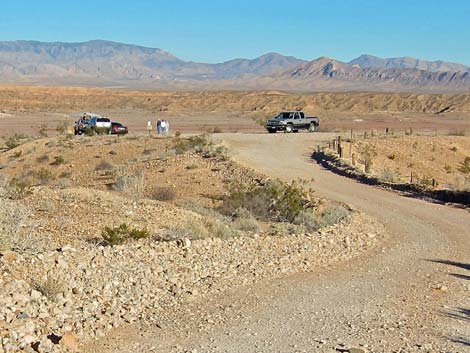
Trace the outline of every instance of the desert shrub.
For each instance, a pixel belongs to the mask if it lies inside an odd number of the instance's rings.
[[[105,227],[102,232],[102,236],[103,240],[106,245],[118,245],[122,244],[130,239],[138,240],[139,239],[147,238],[150,236],[150,232],[146,229],[130,228],[126,223],[122,223],[117,227]]]
[[[47,131],[48,127],[47,124],[42,124],[37,126],[38,132],[39,137],[43,138],[48,136]]]
[[[60,121],[56,127],[56,131],[61,135],[65,135],[68,132],[70,124],[66,121],[62,121],[61,123]]]
[[[181,136],[181,131],[176,131],[175,133],[175,137],[178,138]]]
[[[373,164],[373,160],[377,155],[377,151],[375,146],[370,144],[366,144],[365,146],[361,148],[359,152],[360,152],[364,161],[365,169],[365,173],[370,173]]]
[[[395,152],[393,152],[393,153],[387,156],[390,160],[396,160],[398,158],[398,154]]]
[[[298,182],[293,182],[289,184],[278,181],[269,181],[262,185],[258,185],[254,183],[236,183],[229,188],[229,195],[224,198],[221,211],[225,214],[233,215],[238,209],[243,208],[247,210],[260,219],[292,222],[299,213],[303,210],[312,207],[312,197],[313,191],[305,189],[302,181]]]
[[[203,220],[204,224],[208,231],[210,237],[225,239],[228,239],[238,235],[236,231],[231,225],[212,218],[208,218]]]
[[[67,178],[69,177],[59,177],[54,184],[54,186],[56,186],[61,189],[65,189],[71,187],[72,185],[72,183],[70,179]]]
[[[45,279],[39,282],[33,283],[32,287],[46,297],[47,299],[52,301],[56,299],[57,296],[65,291],[65,283],[61,279],[59,275],[48,274]]]
[[[438,186],[438,184],[436,180],[431,176],[423,176],[422,178],[418,178],[417,183],[419,185],[425,188],[436,187]]]
[[[104,160],[101,160],[95,167],[94,169],[95,171],[110,170],[114,168],[114,166],[110,163]]]
[[[36,159],[36,161],[40,163],[44,163],[49,161],[49,156],[46,154],[45,154],[41,156]]]
[[[327,208],[320,213],[315,213],[311,210],[307,210],[303,211],[297,215],[293,222],[294,224],[305,227],[306,230],[311,232],[316,231],[321,228],[334,225],[338,223],[349,216],[351,212],[348,208],[342,205],[338,205],[336,206],[332,206]]]
[[[2,198],[0,198],[0,251],[13,250],[17,252],[36,252],[45,250],[50,248],[51,244],[50,239],[46,241],[43,237],[38,236],[35,231],[37,229],[32,219],[33,211],[29,208],[20,204],[16,201]]]
[[[232,224],[235,229],[246,232],[259,232],[261,228],[258,222],[251,212],[242,208],[237,210]]]
[[[53,179],[53,176],[51,171],[45,168],[41,168],[34,173],[35,176],[41,184],[46,184]]]
[[[466,135],[466,131],[464,130],[453,130],[448,133],[449,136],[464,136]]]
[[[300,226],[304,226],[307,231],[311,232],[316,231],[321,227],[320,222],[316,214],[314,214],[312,210],[304,210],[299,213],[293,221],[293,223]]]
[[[334,225],[338,223],[349,216],[351,212],[348,208],[342,205],[337,205],[339,206],[333,206],[328,208],[321,213],[320,221],[321,227],[324,227]]]
[[[22,156],[23,152],[22,150],[18,150],[20,151],[15,151],[12,156],[12,158],[16,159]]]
[[[96,127],[93,129],[95,133],[100,135],[104,134],[108,134],[109,133],[109,129],[107,128],[100,127]]]
[[[175,199],[176,198],[176,194],[175,190],[171,187],[163,186],[159,187],[156,187],[152,192],[150,196],[150,198],[160,201],[170,201]]]
[[[64,171],[60,173],[59,178],[70,178],[72,176],[72,172],[70,171]]]
[[[379,176],[379,178],[383,181],[391,183],[398,182],[400,178],[399,177],[398,173],[388,168],[383,168]]]
[[[12,178],[8,184],[7,191],[7,195],[10,199],[14,199],[16,200],[25,198],[27,196],[32,194],[32,188],[30,184],[25,180],[21,180],[16,178]]]
[[[205,218],[211,218],[216,219],[222,222],[228,223],[230,222],[230,218],[225,216],[213,209],[205,207],[195,200],[185,200],[185,201],[179,204],[179,206],[198,214],[204,217]]]
[[[63,155],[59,155],[54,157],[54,161],[50,164],[53,165],[57,166],[62,164],[65,163],[65,157]]]
[[[444,167],[444,169],[448,174],[452,173],[453,169],[450,165],[446,164]]]
[[[207,134],[202,134],[204,135],[199,135],[190,137],[185,139],[179,138],[175,138],[175,143],[173,148],[177,154],[182,154],[190,151],[194,151],[198,153],[204,152],[210,150],[210,147],[214,145],[210,138]]]
[[[205,224],[201,219],[189,219],[185,222],[184,222],[183,226],[172,230],[170,234],[167,234],[167,240],[183,239],[186,238],[193,240],[198,239],[204,239],[209,237],[209,231]]]
[[[469,156],[465,157],[465,158],[463,162],[462,161],[459,167],[459,171],[463,173],[464,174],[470,174],[470,156]]]
[[[15,135],[8,137],[6,141],[5,140],[5,145],[9,150],[12,149],[13,149],[21,145],[21,142],[19,138]]]
[[[95,131],[94,129],[90,127],[86,127],[84,131],[85,135],[87,136],[91,136],[95,135]]]
[[[187,166],[186,165],[186,169],[191,170],[197,169],[199,167],[195,164],[191,164]]]
[[[450,148],[451,151],[456,152],[458,151],[458,147],[454,146]]]
[[[141,199],[144,189],[144,173],[138,173],[134,175],[124,175],[118,176],[115,182],[111,186],[113,190],[127,192],[131,196],[136,199]]]

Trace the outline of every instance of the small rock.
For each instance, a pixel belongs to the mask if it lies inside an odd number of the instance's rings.
[[[4,261],[6,261],[8,263],[12,263],[16,260],[17,256],[17,254],[15,252],[11,251],[6,251],[5,253],[4,251],[2,258],[3,256]]]
[[[363,349],[359,348],[351,348],[347,351],[350,353],[365,353],[365,351]]]
[[[60,346],[61,346],[73,352],[78,352],[79,346],[78,338],[72,333],[70,332],[66,332],[62,337],[59,342]]]

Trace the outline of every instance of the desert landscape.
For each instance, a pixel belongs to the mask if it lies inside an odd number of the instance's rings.
[[[272,353],[464,353],[470,350],[470,66],[460,62],[465,50],[449,50],[459,39],[442,29],[446,8],[434,13],[432,26],[422,19],[436,4],[414,5],[388,7],[387,18],[369,14],[373,5],[304,3],[276,13],[279,3],[215,4],[148,3],[102,9],[100,2],[78,4],[28,5],[6,4],[2,16],[3,32],[21,22],[21,29],[37,19],[20,22],[18,18],[48,9],[57,23],[55,32],[80,32],[77,42],[2,39],[0,43],[0,353]],[[103,37],[140,38],[140,45],[88,37],[108,25]],[[368,25],[374,18],[392,22],[393,32],[382,33],[383,24]],[[273,40],[284,43],[284,53],[299,52],[303,58],[274,52]],[[369,46],[382,56],[362,54]],[[411,18],[406,34],[397,23],[405,22]],[[418,51],[426,42],[433,50]],[[453,21],[466,11],[451,13]],[[349,12],[335,19],[344,6]],[[51,23],[39,15],[37,23]],[[414,35],[422,38],[405,45]],[[50,26],[35,26],[38,33]],[[387,55],[395,52],[416,57]],[[176,50],[164,50],[163,42]],[[335,25],[324,20],[333,16]],[[156,37],[163,46],[154,47]],[[440,32],[426,35],[436,27]]]
[[[405,265],[404,257],[416,258],[418,251],[429,260],[414,260],[415,275],[425,278],[403,294],[406,307],[386,306],[379,313],[369,307],[367,317],[357,315],[348,319],[347,331],[330,328],[333,321],[315,323],[316,336],[302,342],[320,353],[342,348],[346,351],[438,350],[458,351],[468,332],[464,310],[468,289],[464,265],[468,235],[468,211],[418,200],[412,202],[390,193],[345,180],[315,165],[310,156],[313,151],[342,136],[345,164],[355,153],[360,170],[365,158],[371,158],[370,174],[389,182],[410,183],[409,175],[438,182],[423,184],[424,190],[444,189],[469,193],[467,157],[470,153],[466,94],[441,95],[364,93],[202,92],[182,93],[79,88],[14,87],[1,88],[3,147],[0,157],[2,201],[1,210],[2,321],[3,351],[60,352],[64,351],[137,352],[230,351],[231,340],[216,339],[223,348],[209,346],[204,339],[241,325],[264,336],[266,352],[275,344],[270,330],[262,332],[246,309],[263,303],[270,312],[287,288],[276,288],[272,304],[260,291],[269,290],[278,281],[295,281],[296,276],[316,276],[332,270],[339,281],[342,271],[385,252],[391,262]],[[451,219],[458,216],[453,225],[454,242],[461,243],[460,251],[452,253],[453,262],[441,262],[447,255],[447,247],[436,246],[433,238],[423,250],[414,249],[428,223],[413,221],[406,230],[383,212],[389,206],[395,211],[397,201],[406,213],[423,212],[430,218],[437,207]],[[312,133],[267,135],[260,123],[290,105],[320,115],[322,130]],[[129,136],[72,136],[72,115],[84,107],[117,117],[130,128]],[[172,122],[172,131],[167,137],[146,132],[146,120],[164,117]],[[372,284],[402,287],[408,281],[397,268],[391,284],[382,283],[381,272],[373,272]],[[444,264],[459,266],[459,258],[462,266],[453,279],[440,270]],[[244,304],[229,304],[225,300],[242,295]],[[349,307],[348,300],[358,300],[356,294],[341,302],[338,310]],[[327,333],[334,329],[343,338],[335,340]],[[438,319],[434,313],[444,307],[445,319]],[[300,288],[305,280],[301,277],[292,288]],[[415,302],[421,298],[417,291],[426,296],[425,304]],[[172,339],[162,334],[162,330],[172,330]],[[398,329],[404,339],[391,339]],[[378,297],[363,293],[372,304]],[[353,276],[353,288],[363,282]],[[412,246],[409,255],[401,247]],[[328,310],[320,315],[339,315]],[[307,280],[316,286],[323,282]],[[320,295],[317,300],[331,300]]]

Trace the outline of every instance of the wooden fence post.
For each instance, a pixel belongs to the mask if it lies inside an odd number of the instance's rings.
[[[352,155],[352,165],[355,166],[356,164],[356,155],[354,152]]]

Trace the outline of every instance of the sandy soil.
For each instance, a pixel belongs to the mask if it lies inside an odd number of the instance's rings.
[[[236,159],[245,165],[272,176],[286,180],[314,177],[313,184],[319,195],[347,203],[381,221],[392,235],[381,248],[363,255],[358,259],[335,266],[317,273],[296,275],[235,290],[207,303],[201,303],[178,316],[171,318],[172,332],[165,331],[165,321],[159,327],[139,327],[116,333],[96,346],[96,351],[109,352],[136,352],[140,351],[171,352],[318,352],[347,351],[352,347],[361,347],[362,351],[379,352],[468,352],[470,332],[468,311],[470,307],[468,263],[470,227],[470,216],[467,210],[457,209],[406,197],[368,186],[331,174],[312,162],[309,157],[312,147],[332,137],[321,134],[257,135],[228,134],[222,137],[230,146]],[[207,326],[207,317],[218,317],[220,324]]]
[[[119,90],[91,88],[39,87],[0,87],[0,134],[24,133],[37,134],[39,125],[47,124],[49,135],[54,135],[56,126],[66,120],[72,125],[74,120],[70,116],[86,110],[106,115],[129,126],[131,133],[144,133],[148,120],[155,122],[158,118],[170,120],[172,131],[192,132],[212,130],[216,128],[226,132],[262,132],[263,128],[259,124],[283,110],[302,109],[309,115],[315,115],[321,117],[321,130],[326,131],[339,131],[353,129],[357,131],[392,128],[398,132],[410,128],[416,130],[461,131],[470,130],[470,96],[465,94],[398,94],[376,93],[325,93],[299,94],[274,91],[248,92],[168,92]],[[446,113],[436,114],[444,109]]]

